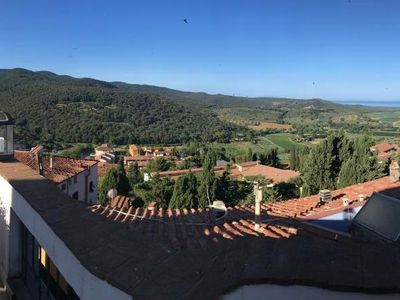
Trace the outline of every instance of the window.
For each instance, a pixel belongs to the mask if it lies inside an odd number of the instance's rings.
[[[73,180],[74,184],[78,183],[77,182],[77,176],[76,176],[72,178],[74,179]]]
[[[65,191],[66,189],[66,184],[64,184],[61,186],[61,190]]]
[[[92,181],[89,183],[89,190],[91,193],[94,192],[94,185]]]
[[[75,300],[80,299],[69,285],[62,274],[59,271],[56,266],[51,259],[47,256],[46,252],[43,248],[39,246],[38,253],[38,258],[40,262],[40,277],[42,282],[46,287],[50,293],[52,299],[68,299]]]
[[[72,198],[78,200],[79,196],[79,194],[80,193],[76,192],[74,194],[73,192]]]

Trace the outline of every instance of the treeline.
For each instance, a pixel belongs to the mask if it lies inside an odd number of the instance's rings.
[[[304,147],[300,148],[294,148],[291,150],[290,161],[291,168],[301,172],[303,184],[303,195],[309,195],[318,193],[322,189],[334,189],[368,181],[384,176],[388,170],[388,162],[379,162],[375,154],[370,151],[370,147],[375,143],[371,137],[364,135],[352,138],[343,133],[343,131],[329,133],[327,138],[311,148]]]
[[[223,142],[228,142],[237,135],[245,137],[248,130],[237,126],[220,121],[216,115],[207,110],[194,109],[167,100],[161,96],[156,94],[132,93],[108,83],[89,79],[79,79],[47,73],[37,73],[19,69],[0,72],[0,108],[10,113],[16,120],[16,140],[25,143],[29,146],[39,143],[45,144],[46,148],[57,148],[58,143],[100,143],[123,144],[133,143],[146,144],[170,144],[187,142],[196,140],[206,142],[214,141]]]

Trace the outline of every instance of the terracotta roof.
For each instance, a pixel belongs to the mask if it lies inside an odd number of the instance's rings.
[[[379,192],[394,197],[400,198],[400,182],[391,182],[389,175],[381,178],[367,182],[354,185],[332,191],[332,199],[333,200],[321,205],[319,203],[319,195],[315,195],[298,199],[293,199],[285,201],[268,204],[266,206],[269,210],[268,214],[276,216],[285,216],[294,217],[305,220],[310,219],[316,219],[342,211],[348,207],[343,205],[343,198],[348,198],[350,207],[355,207],[362,206],[367,198],[371,196],[375,192]]]
[[[247,165],[241,172],[237,167],[231,171],[231,176],[236,177],[257,176],[261,176],[267,179],[271,179],[274,183],[286,182],[293,178],[300,176],[300,173],[295,171],[290,170],[286,170],[268,166],[259,164],[253,165]]]
[[[95,150],[100,151],[110,152],[114,150],[114,149],[107,144],[103,144],[95,148]]]
[[[41,157],[43,164],[43,176],[52,181],[58,184],[63,182],[69,179],[93,166],[99,162],[95,160],[81,159],[73,159],[65,157],[46,154],[42,154]],[[31,151],[14,151],[14,155],[16,159],[25,164],[31,168],[35,170],[39,169],[36,152],[36,147]],[[51,164],[51,158],[52,160],[52,167]]]
[[[124,159],[126,161],[145,161],[154,159],[154,156],[152,155],[138,155],[134,156],[125,156]]]
[[[139,210],[135,217],[136,209],[132,209],[129,214],[102,207],[92,207],[92,212],[76,201],[65,201],[67,196],[23,164],[17,163],[0,164],[0,174],[9,181],[65,244],[88,271],[138,299],[218,299],[223,292],[244,284],[264,283],[305,284],[332,289],[374,292],[400,292],[400,259],[400,246],[393,244],[362,242],[340,235],[329,235],[327,231],[312,230],[301,223],[282,218],[265,222],[260,232],[253,231],[249,218],[239,216],[222,224],[195,224],[206,221],[208,211],[201,212],[153,210]],[[111,254],[104,259],[104,252]],[[45,201],[46,197],[51,197],[51,201]]]
[[[282,182],[286,182],[291,179],[300,176],[301,173],[290,170],[286,170],[263,165],[256,161],[252,161],[239,164],[236,164],[230,167],[230,172],[232,177],[236,177],[257,176],[259,175],[272,180],[272,181],[277,183]],[[190,173],[196,173],[201,172],[204,168],[191,168],[193,169],[173,170],[158,172],[158,175],[162,177],[167,176],[174,178]],[[225,166],[215,166],[214,171],[218,174],[222,174],[225,169]],[[156,172],[151,174],[153,175],[157,174]]]
[[[250,161],[246,162],[240,163],[235,164],[240,167],[248,167],[255,166],[260,164],[260,161]]]
[[[113,163],[101,162],[100,162],[99,161],[97,170],[98,176],[100,176],[104,175],[107,171],[108,169],[113,168],[118,166],[118,164]]]
[[[165,176],[178,177],[185,174],[192,173],[197,173],[202,172],[203,168],[190,168],[192,169],[173,170],[172,170],[157,172],[152,173],[152,175],[158,174],[159,176],[163,177]],[[225,166],[217,166],[213,168],[215,172],[222,172],[225,168]]]
[[[398,152],[400,149],[400,148],[397,144],[393,144],[385,142],[385,143],[376,144],[370,148],[373,151],[377,151],[378,153],[378,157],[381,158],[385,158],[389,156],[392,151],[394,152]]]
[[[110,204],[111,209],[128,210],[130,206],[130,198],[126,196],[118,195],[117,196],[113,198]]]
[[[373,192],[381,192],[385,194],[400,196],[400,182],[393,183],[387,176],[373,181],[363,183],[332,191],[333,200],[321,205],[319,199],[319,195],[272,203],[262,203],[261,208],[261,215],[265,223],[260,234],[254,231],[254,205],[243,205],[228,208],[228,213],[222,224],[216,220],[210,209],[184,209],[152,210],[144,208],[127,208],[119,209],[112,205],[105,207],[98,205],[92,206],[92,211],[103,215],[112,220],[128,224],[131,229],[138,225],[151,227],[159,223],[169,228],[166,233],[170,242],[176,245],[176,232],[180,230],[192,231],[193,241],[183,241],[184,244],[179,246],[205,247],[204,239],[220,236],[220,238],[231,239],[236,235],[248,234],[257,236],[262,235],[278,238],[283,236],[288,237],[285,233],[274,227],[281,218],[291,217],[306,221],[316,219],[337,213],[351,207],[357,207],[362,206],[367,198],[371,196]],[[350,203],[344,207],[343,200],[346,197]],[[189,226],[185,230],[182,226]],[[172,226],[177,228],[171,230]],[[184,237],[188,237],[185,232]],[[276,235],[277,230],[280,234]],[[163,234],[158,238],[162,238]]]

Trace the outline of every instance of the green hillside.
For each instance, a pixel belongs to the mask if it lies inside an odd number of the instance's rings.
[[[0,110],[4,110],[10,113],[17,119],[17,138],[29,144],[48,141],[61,142],[109,142],[118,144],[135,143],[164,144],[180,143],[192,140],[205,141],[216,141],[227,142],[236,134],[240,132],[240,128],[220,121],[215,114],[185,106],[169,101],[165,97],[156,94],[131,92],[120,88],[114,84],[92,79],[78,79],[67,76],[61,76],[48,72],[32,72],[21,68],[11,70],[0,70]]]

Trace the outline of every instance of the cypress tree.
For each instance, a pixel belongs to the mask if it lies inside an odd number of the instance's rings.
[[[213,151],[209,150],[206,154],[203,163],[203,170],[201,176],[199,190],[199,207],[203,208],[212,203],[215,199],[216,185],[215,186],[216,178],[215,173],[213,168],[214,168],[216,160],[215,155]]]
[[[135,164],[129,166],[127,173],[127,176],[132,190],[133,188],[134,185],[143,181],[143,179],[141,175],[139,167],[137,162],[133,163]]]
[[[198,208],[198,203],[197,182],[196,177],[191,173],[183,175],[179,178],[175,184],[173,192],[171,199],[169,203],[169,208]]]
[[[128,194],[129,196],[130,186],[129,182],[122,160],[117,168],[117,183],[116,188],[118,192],[118,194],[127,196]]]
[[[109,200],[107,196],[108,191],[112,189],[117,187],[118,179],[118,172],[116,168],[110,168],[112,169],[108,169],[104,177],[101,181],[99,187],[99,202],[101,205],[105,205],[109,202],[110,198]]]

